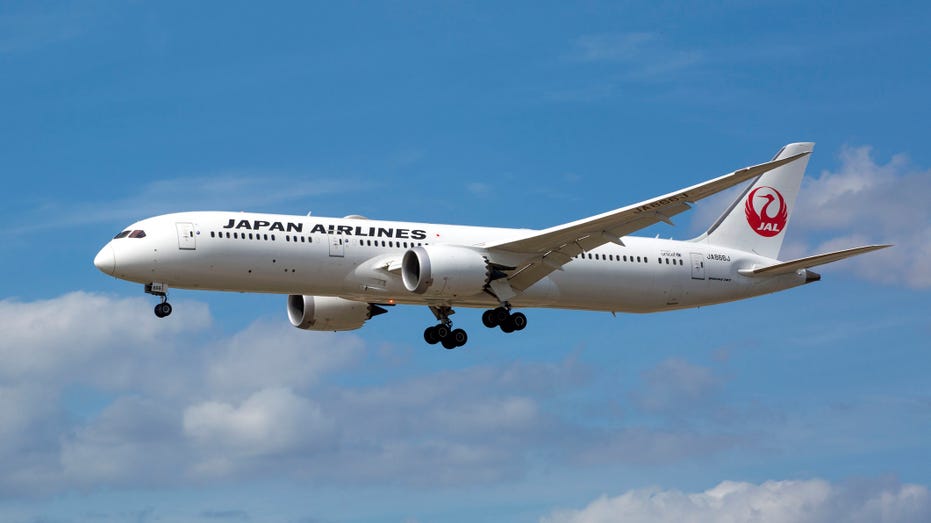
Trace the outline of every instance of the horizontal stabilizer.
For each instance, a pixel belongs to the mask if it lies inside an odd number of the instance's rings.
[[[892,245],[870,245],[817,255],[780,263],[760,268],[748,269],[742,269],[738,271],[741,275],[750,276],[775,275],[791,273],[801,269],[806,269],[840,260],[857,255],[889,247]]]

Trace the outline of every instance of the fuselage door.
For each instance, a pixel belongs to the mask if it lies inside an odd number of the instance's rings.
[[[332,257],[344,257],[344,241],[343,237],[332,234],[329,237],[329,255]]]
[[[699,253],[691,253],[692,275],[691,274],[692,279],[701,280],[705,280],[704,258],[703,254]]]
[[[196,249],[196,242],[194,226],[192,223],[184,222],[177,222],[176,226],[178,237],[179,249],[186,250],[192,250]]]

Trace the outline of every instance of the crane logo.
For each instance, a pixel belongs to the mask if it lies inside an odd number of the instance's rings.
[[[788,219],[788,209],[782,194],[774,188],[767,186],[760,186],[750,192],[746,200],[745,211],[748,224],[756,233],[764,237],[772,237],[778,235],[784,229]]]

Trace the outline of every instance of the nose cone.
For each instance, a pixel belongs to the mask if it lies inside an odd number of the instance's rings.
[[[94,264],[99,270],[108,275],[113,275],[115,268],[115,255],[112,246],[108,243],[99,251],[94,260]]]

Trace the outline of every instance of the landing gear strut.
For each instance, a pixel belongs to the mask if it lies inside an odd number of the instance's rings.
[[[441,343],[445,349],[453,349],[465,345],[468,340],[468,334],[462,329],[453,329],[452,322],[448,317],[454,313],[451,307],[445,306],[431,306],[430,308],[440,323],[438,325],[427,327],[424,332],[424,338],[427,343],[431,345]]]
[[[523,330],[527,324],[527,317],[522,313],[519,312],[511,313],[509,304],[505,304],[497,308],[486,310],[482,316],[482,321],[485,326],[489,328],[499,327],[503,332],[508,333]]]
[[[155,306],[154,311],[155,315],[159,318],[163,318],[171,314],[172,310],[172,306],[168,303],[167,292],[167,285],[160,283],[151,283],[145,285],[145,293],[154,295],[160,297],[161,301]]]

